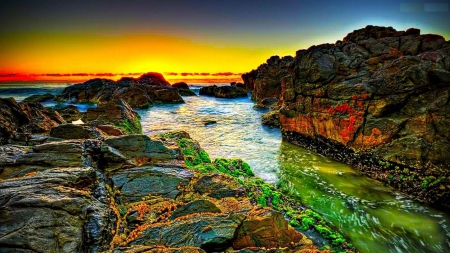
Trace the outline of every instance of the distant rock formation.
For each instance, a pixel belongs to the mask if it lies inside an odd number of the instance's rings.
[[[200,88],[199,94],[202,95],[213,96],[219,98],[232,98],[243,97],[247,97],[248,95],[247,91],[245,89],[241,87],[237,87],[236,85],[232,86],[218,86],[215,85],[211,86],[207,86]]]
[[[149,72],[138,78],[133,78],[125,77],[116,82],[108,79],[94,79],[78,84],[70,86],[64,89],[61,94],[56,97],[55,101],[87,102],[100,103],[108,101],[114,98],[121,98],[133,108],[147,108],[156,103],[182,103],[184,102],[176,88],[171,86],[160,73]]]
[[[284,139],[319,152],[337,160],[352,164],[364,173],[385,183],[425,200],[450,208],[450,167],[448,151],[450,147],[450,41],[446,41],[442,36],[430,34],[420,35],[420,30],[412,28],[405,31],[397,31],[391,27],[368,26],[348,34],[344,39],[333,44],[324,44],[297,51],[295,57],[282,57],[274,56],[256,69],[241,76],[247,87],[253,87],[252,98],[259,102],[268,97],[279,97],[279,117]]]

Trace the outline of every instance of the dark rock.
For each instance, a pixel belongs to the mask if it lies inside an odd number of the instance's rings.
[[[97,103],[102,103],[117,99],[122,99],[133,108],[147,108],[155,103],[182,103],[184,102],[178,93],[178,90],[167,82],[161,74],[157,73],[147,73],[136,79],[132,78],[123,78],[116,82],[106,79],[93,79],[83,83],[73,85],[64,89],[62,93],[55,98],[56,101],[90,102]]]
[[[273,128],[280,128],[280,120],[279,116],[280,114],[278,110],[272,110],[274,111],[269,111],[269,112],[263,115],[262,114],[262,119],[261,123],[265,125],[269,126]]]
[[[187,203],[187,204],[177,208],[172,214],[170,218],[171,219],[173,219],[195,213],[220,213],[221,211],[215,204],[207,200],[194,200],[194,201]]]
[[[214,85],[212,86],[207,86],[200,88],[199,94],[201,95],[214,96],[218,98],[229,98],[246,97],[248,96],[247,92],[245,89],[237,87],[238,86],[218,86]]]
[[[168,168],[153,166],[145,166],[127,169],[124,169],[115,173],[112,177],[114,184],[120,191],[120,197],[123,201],[130,202],[138,201],[142,199],[142,197],[149,195],[158,195],[167,198],[175,199],[180,193],[178,186],[188,185],[187,184],[193,176],[193,174],[182,168]]]
[[[92,127],[80,125],[70,124],[61,124],[61,125],[53,127],[50,131],[50,137],[58,138],[63,139],[90,139],[99,138],[103,136],[105,134],[100,131],[99,130]]]
[[[231,177],[220,174],[208,174],[200,177],[197,182],[194,186],[195,191],[199,192],[201,194],[206,194],[212,198],[221,199],[227,197],[245,196],[245,189]]]
[[[255,108],[270,108],[276,105],[276,104],[279,100],[278,98],[274,97],[268,97],[270,98],[265,98],[263,99],[258,103],[253,107]]]
[[[62,123],[66,123],[64,119],[56,112],[48,110],[38,103],[18,103],[12,98],[7,99],[3,98],[0,98],[0,144],[5,144],[10,142],[19,134],[24,134],[29,135],[33,133],[43,133],[49,131],[52,127]]]
[[[196,96],[196,94],[192,91],[190,89],[187,83],[183,82],[180,82],[172,84],[173,87],[177,88],[181,96]]]
[[[204,125],[206,126],[210,125],[217,124],[217,121],[213,120],[206,120],[208,121],[204,121]]]
[[[40,102],[44,102],[48,100],[53,99],[55,96],[52,94],[46,93],[48,94],[33,95],[26,98],[21,102],[29,103],[30,102],[35,103]]]

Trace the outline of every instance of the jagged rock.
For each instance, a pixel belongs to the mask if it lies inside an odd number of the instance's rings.
[[[438,35],[420,35],[420,30],[397,31],[391,27],[368,26],[348,34],[343,40],[333,44],[324,44],[297,51],[296,56],[282,63],[284,58],[273,57],[253,71],[242,76],[247,85],[254,85],[253,98],[260,102],[263,98],[276,96],[280,98],[280,111],[279,116],[284,139],[314,150],[338,160],[352,164],[366,174],[390,183],[394,186],[403,185],[402,189],[423,199],[449,207],[450,192],[446,186],[450,183],[450,167],[448,161],[448,156],[444,150],[450,148],[450,128],[444,127],[450,123],[450,107],[447,102],[450,94],[450,51],[447,46],[450,42]],[[435,179],[432,184],[423,189],[422,183],[430,177]],[[418,174],[412,179],[412,171]]]
[[[206,200],[194,200],[194,201],[187,203],[187,204],[180,207],[175,210],[170,217],[170,219],[175,219],[179,217],[184,216],[191,214],[198,213],[220,213],[221,211],[215,204],[210,201]]]
[[[96,251],[108,249],[107,234],[102,232],[106,229],[110,229],[108,215],[108,205],[100,200],[94,194],[97,178],[95,170],[91,168],[56,168],[28,175],[22,178],[11,179],[0,182],[0,215],[1,219],[0,226],[0,244],[3,251],[8,252],[14,252],[19,249],[23,252],[67,252]]]
[[[188,85],[184,82],[180,82],[172,84],[173,87],[177,88],[180,95],[183,96],[196,96],[196,94],[192,91],[190,89]]]
[[[205,253],[207,252],[198,247],[188,247],[190,246],[182,247],[168,248],[168,247],[161,245],[144,246],[142,245],[137,246],[133,245],[133,247],[121,247],[107,252],[112,253]]]
[[[254,108],[270,108],[276,105],[276,104],[279,100],[278,98],[274,97],[268,97],[263,99],[254,106]]]
[[[218,86],[214,85],[212,86],[207,86],[200,88],[199,94],[201,95],[214,96],[218,98],[232,98],[243,97],[247,97],[247,91],[243,88],[242,88],[235,86]]]
[[[178,90],[170,85],[161,74],[149,72],[136,79],[127,77],[125,77],[116,82],[106,79],[94,79],[78,84],[70,86],[64,89],[62,93],[55,98],[56,101],[91,102],[98,103],[103,103],[115,99],[122,99],[133,108],[146,108],[156,103],[180,103],[184,102],[178,93]]]
[[[33,95],[26,98],[21,102],[29,103],[32,102],[30,103],[44,102],[48,100],[53,99],[55,96],[53,94],[47,93],[48,94]]]
[[[56,112],[48,110],[38,103],[18,103],[12,98],[7,99],[5,98],[0,98],[0,144],[5,144],[10,142],[16,135],[21,134],[41,133],[49,131],[52,127],[62,123],[66,123],[64,119]]]
[[[98,105],[96,108],[89,108],[82,118],[83,121],[91,125],[103,125],[110,124],[122,130],[126,133],[130,134],[135,133],[142,133],[142,128],[140,122],[140,118],[139,114],[132,109],[125,101],[121,100],[113,100],[106,103]]]
[[[265,125],[269,126],[273,128],[280,128],[280,124],[279,111],[277,110],[272,110],[267,113],[263,115],[262,114],[262,119],[261,123]]]
[[[143,196],[154,195],[159,195],[163,197],[175,199],[180,194],[179,186],[185,186],[193,176],[193,174],[182,168],[167,168],[155,166],[145,166],[141,167],[138,167],[122,170],[113,175],[112,178],[114,184],[120,191],[120,197],[123,201],[130,202],[141,200]]]
[[[73,105],[69,105],[59,109],[55,109],[65,120],[66,122],[70,123],[74,121],[76,121],[82,118],[83,116],[83,114],[79,111],[77,106]]]

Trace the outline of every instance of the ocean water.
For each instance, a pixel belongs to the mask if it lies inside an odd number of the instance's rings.
[[[142,117],[141,121],[144,133],[150,135],[171,130],[185,130],[213,157],[241,158],[247,161],[258,176],[276,185],[301,199],[303,203],[322,215],[337,228],[356,247],[362,252],[450,252],[450,214],[433,208],[425,204],[411,199],[376,181],[361,175],[351,167],[282,141],[280,131],[261,125],[261,115],[266,111],[253,109],[254,102],[247,98],[227,99],[200,96],[196,97],[184,97],[186,104],[177,104],[159,105],[143,110],[137,110]],[[16,91],[17,97],[30,95]],[[216,124],[204,124],[208,121],[216,121]],[[199,86],[193,86],[194,91],[198,92]],[[0,98],[3,94],[0,87]]]

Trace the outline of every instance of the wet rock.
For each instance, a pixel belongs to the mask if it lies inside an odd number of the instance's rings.
[[[120,136],[125,134],[124,131],[118,128],[111,125],[97,125],[96,128],[100,129],[102,131],[107,134],[111,136]]]
[[[169,168],[154,166],[144,166],[142,167],[137,167],[128,169],[124,169],[115,173],[112,177],[114,184],[120,191],[120,197],[123,201],[130,202],[142,200],[142,197],[149,195],[158,195],[163,197],[175,199],[180,193],[178,187],[186,185],[194,175],[183,168]]]
[[[198,213],[220,213],[221,211],[215,204],[210,201],[206,200],[195,200],[193,201],[188,203],[176,209],[172,214],[170,218],[171,219],[175,219],[179,217],[184,216],[191,214]]]
[[[205,194],[213,198],[220,199],[227,197],[245,196],[245,190],[234,178],[221,174],[207,174],[200,177],[197,182],[194,186],[195,191],[199,192],[201,194]]]
[[[217,124],[217,121],[213,120],[206,120],[208,121],[204,121],[204,125],[206,126],[210,125]]]
[[[196,96],[196,94],[192,91],[190,89],[187,83],[183,82],[180,82],[172,84],[173,87],[177,88],[180,95],[183,96]]]
[[[45,102],[45,101],[53,99],[55,96],[52,94],[46,93],[48,94],[33,95],[26,98],[21,102],[23,102],[27,103],[31,102],[34,103],[41,102]]]
[[[262,118],[261,123],[270,127],[275,128],[280,128],[280,124],[279,111],[277,110],[272,110],[274,111],[270,111],[262,116]]]
[[[261,100],[262,101],[258,103],[253,107],[256,108],[270,108],[276,105],[276,104],[279,100],[278,98],[274,97],[268,97],[270,98],[265,98]]]
[[[148,136],[144,135],[128,135],[126,136],[113,137],[105,140],[105,144],[106,144],[116,149],[120,152],[127,157],[132,158],[146,158],[153,161],[173,159],[177,159],[179,156],[179,151],[175,149],[171,149],[166,146],[162,141],[158,140],[151,140]]]
[[[140,133],[142,132],[142,128],[140,122],[140,117],[125,101],[121,100],[113,100],[106,103],[99,105],[95,108],[89,108],[82,118],[83,121],[91,125],[97,126],[98,125],[106,125],[110,124],[120,129],[127,134]]]

